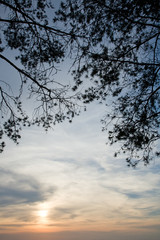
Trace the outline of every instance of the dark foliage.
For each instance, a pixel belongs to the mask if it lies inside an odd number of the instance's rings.
[[[5,133],[16,142],[20,136],[19,129],[24,125],[36,124],[41,125],[47,129],[54,123],[63,121],[66,117],[70,121],[79,111],[77,100],[87,104],[96,100],[106,105],[106,114],[102,120],[103,130],[108,132],[108,137],[110,144],[121,143],[121,149],[115,153],[115,157],[121,152],[127,154],[128,165],[136,166],[139,161],[143,161],[147,165],[154,155],[159,156],[159,152],[154,152],[154,146],[160,138],[159,126],[160,122],[160,11],[160,0],[77,0],[67,0],[61,3],[59,10],[53,16],[52,25],[47,17],[47,10],[54,7],[46,1],[40,1],[22,0],[0,1],[0,5],[6,8],[9,15],[5,18],[1,18],[3,37],[0,41],[0,51],[5,53],[6,46],[18,52],[16,59],[21,61],[24,68],[21,69],[2,54],[0,56],[21,74],[21,90],[27,82],[30,90],[30,96],[35,95],[40,104],[37,108],[34,119],[30,120],[23,110],[21,102],[21,91],[18,97],[12,97],[6,90],[1,87],[1,104],[2,116],[7,112],[2,109],[8,109],[8,120],[1,125],[0,138]],[[55,65],[64,60],[66,55],[72,58],[73,75],[75,84],[72,88],[75,95],[68,97],[69,88],[50,79],[50,70],[57,72]],[[78,90],[82,88],[86,90],[77,95]],[[3,141],[0,148],[4,147]],[[53,26],[61,26],[59,28]]]
[[[141,159],[147,165],[152,158],[153,154],[152,150],[154,145],[160,137],[159,127],[160,125],[160,27],[160,4],[159,0],[152,1],[134,0],[89,0],[75,1],[69,0],[61,4],[61,9],[58,13],[59,19],[72,29],[75,34],[78,33],[86,39],[81,49],[81,53],[77,59],[77,69],[73,72],[76,83],[74,89],[85,81],[84,76],[92,81],[92,85],[88,88],[82,96],[83,102],[89,103],[96,99],[101,102],[106,103],[108,112],[102,121],[103,125],[103,130],[108,130],[109,142],[112,144],[117,142],[121,143],[121,150],[114,154],[116,155],[121,152],[128,154],[127,161],[129,165],[135,166]],[[109,106],[107,102],[112,102]]]

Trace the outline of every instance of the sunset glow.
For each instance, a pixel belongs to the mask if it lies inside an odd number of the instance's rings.
[[[48,213],[48,211],[46,210],[40,210],[38,213],[38,214],[42,219],[47,217]]]

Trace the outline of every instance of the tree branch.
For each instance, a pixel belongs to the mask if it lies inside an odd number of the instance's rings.
[[[7,58],[5,57],[1,54],[0,53],[0,58],[4,60],[17,70],[17,71],[25,76],[38,85],[41,89],[45,89],[47,92],[51,93],[51,90],[45,86],[40,84],[38,81],[26,72],[18,67],[12,62]]]

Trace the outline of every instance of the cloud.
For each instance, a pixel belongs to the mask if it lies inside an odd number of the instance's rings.
[[[105,173],[106,171],[107,170],[103,167],[102,166],[99,162],[98,164],[98,161],[94,160],[89,160],[85,162],[85,164],[86,166],[95,170],[99,172],[100,173]]]
[[[159,216],[160,218],[160,209],[158,208],[153,209],[152,211],[150,211],[148,215],[151,216]]]
[[[35,218],[36,217],[32,214],[32,210],[33,212],[35,206],[34,204],[29,206],[27,206],[23,204],[16,205],[4,206],[3,205],[0,209],[0,218],[3,219],[3,222],[6,223],[6,228],[13,228],[17,229],[19,228],[17,224],[22,223],[26,225],[26,223],[32,222]],[[5,226],[4,224],[3,226]]]
[[[23,191],[22,186],[17,187],[20,189],[13,189],[13,188],[12,184],[10,187],[1,187],[0,190],[0,205],[11,205],[23,203],[31,203],[36,202],[43,201],[45,198],[39,190],[38,191],[34,189],[30,190],[24,190]]]
[[[129,198],[136,199],[138,199],[143,197],[143,195],[139,193],[131,193],[133,192],[129,193],[130,192],[124,194]]]
[[[137,199],[144,198],[142,199],[153,198],[151,199],[156,198],[160,196],[160,190],[155,188],[156,189],[152,189],[147,191],[140,191],[142,192],[138,191],[134,191],[132,192],[128,191],[124,192],[123,191],[120,193],[124,193],[128,198],[134,199]]]
[[[20,174],[0,168],[0,206],[4,206],[20,204],[29,204],[43,201],[47,199],[48,195],[52,194],[56,190],[53,188],[49,188],[47,189],[39,182],[34,177],[27,175]]]
[[[59,219],[57,220],[66,219],[70,220],[74,219],[79,216],[80,209],[73,207],[67,207],[69,208],[65,207],[67,208],[63,207],[58,207],[54,209],[53,214],[54,218]]]

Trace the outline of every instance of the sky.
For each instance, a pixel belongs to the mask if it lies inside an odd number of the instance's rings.
[[[75,119],[72,124],[66,122],[55,127],[54,131],[50,131],[46,134],[42,129],[34,128],[24,129],[22,133],[22,139],[18,147],[13,142],[9,142],[5,150],[0,156],[0,240],[39,239],[54,240],[90,239],[106,239],[110,240],[114,239],[149,239],[158,240],[160,236],[160,206],[159,202],[160,194],[160,167],[159,160],[152,161],[149,166],[146,167],[141,164],[135,169],[127,167],[124,157],[118,158],[113,157],[115,147],[111,147],[105,144],[107,139],[105,133],[101,132],[101,125],[99,121],[103,114],[104,107],[97,104],[93,104],[80,116]]]
[[[82,112],[80,116],[75,118],[72,124],[67,122],[57,125],[47,133],[43,129],[36,127],[24,128],[22,132],[22,138],[18,146],[7,139],[7,145],[4,151],[0,156],[0,240],[85,240],[83,239],[92,240],[160,240],[160,159],[155,159],[147,167],[140,163],[136,169],[127,167],[124,155],[117,158],[113,157],[117,146],[112,146],[106,145],[107,139],[106,133],[101,131],[102,127],[100,121],[104,114],[105,106],[95,103],[87,107],[87,112]],[[14,82],[17,81],[17,76],[14,70],[11,70],[2,60],[0,64],[1,80],[7,79]],[[66,77],[66,73],[62,72],[62,75]],[[14,56],[8,55],[11,59]]]

